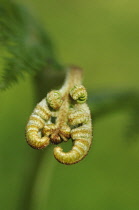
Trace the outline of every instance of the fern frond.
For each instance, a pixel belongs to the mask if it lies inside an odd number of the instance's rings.
[[[48,36],[42,28],[27,11],[25,8],[12,2],[8,0],[0,0],[0,53],[2,57],[3,55],[4,61],[4,65],[3,74],[1,79],[0,88],[5,89],[9,87],[12,83],[17,82],[19,77],[24,75],[25,71],[29,74],[34,75],[40,71],[48,68],[58,68],[59,66],[55,58],[51,41]]]

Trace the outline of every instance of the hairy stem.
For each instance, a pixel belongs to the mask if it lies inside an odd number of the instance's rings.
[[[65,124],[67,120],[67,116],[69,109],[69,92],[72,86],[81,84],[82,74],[82,70],[80,68],[76,67],[71,67],[67,74],[64,85],[63,86],[61,90],[63,97],[63,101],[64,101],[61,107],[60,106],[59,114],[57,118],[56,123],[58,130],[57,128],[56,133],[59,133],[59,131],[61,128],[64,122]]]

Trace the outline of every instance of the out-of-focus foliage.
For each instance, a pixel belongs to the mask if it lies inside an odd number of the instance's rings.
[[[93,122],[95,119],[97,120],[102,117],[111,113],[113,113],[119,111],[126,111],[129,113],[130,117],[129,116],[129,121],[126,125],[128,129],[127,130],[126,134],[126,138],[130,139],[134,136],[139,134],[139,93],[136,91],[124,91],[122,90],[118,92],[119,91],[113,91],[103,90],[103,91],[95,93],[95,91],[92,95],[90,92],[89,103],[90,107],[93,114]]]
[[[17,4],[12,1],[8,0],[0,0],[0,52],[4,59],[4,67],[1,80],[0,87],[2,89],[8,88],[13,82],[17,82],[19,76],[22,78],[25,72],[32,75],[32,76],[48,68],[58,68],[58,64],[55,58],[51,41],[48,36],[44,29],[40,25],[28,12],[23,6]]]

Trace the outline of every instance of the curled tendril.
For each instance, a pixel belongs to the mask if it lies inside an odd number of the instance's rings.
[[[67,153],[63,152],[62,148],[58,147],[54,148],[54,155],[57,160],[62,163],[68,165],[76,163],[83,159],[87,154],[90,148],[92,139],[92,131],[91,118],[88,118],[90,117],[86,115],[86,112],[89,114],[90,114],[88,106],[85,104],[84,103],[82,110],[82,111],[76,111],[76,116],[71,114],[70,119],[72,118],[72,125],[76,126],[76,128],[73,128],[71,131],[71,137],[73,142],[73,146],[71,150],[68,152]],[[84,110],[85,112],[83,112],[83,108],[84,108]],[[80,116],[80,118],[77,117]]]
[[[44,98],[36,107],[30,117],[26,128],[26,137],[28,144],[32,147],[36,149],[41,149],[47,146],[50,142],[50,138],[47,137],[49,136],[42,136],[41,131],[45,125],[45,122],[47,122],[51,116],[51,114],[46,103],[46,101]]]
[[[28,123],[26,127],[26,136],[28,144],[32,147],[37,149],[41,149],[49,145],[50,143],[57,144],[61,143],[62,141],[66,142],[70,139],[72,139],[73,145],[72,149],[68,152],[63,152],[63,149],[59,146],[54,148],[54,155],[57,160],[61,163],[69,165],[73,164],[78,162],[86,156],[90,148],[92,139],[92,130],[91,117],[89,108],[86,103],[87,97],[87,93],[85,87],[81,84],[82,70],[76,67],[71,67],[68,72],[66,80],[64,84],[60,90],[53,90],[48,93],[45,99],[38,103],[30,117]],[[56,118],[55,123],[51,123],[53,118]]]
[[[53,90],[47,94],[47,101],[50,107],[51,107],[56,110],[59,109],[62,104],[62,96],[60,92],[61,91],[55,90]]]
[[[70,96],[76,101],[78,102],[76,103],[85,103],[87,99],[87,92],[84,86],[82,85],[75,85],[70,91]]]

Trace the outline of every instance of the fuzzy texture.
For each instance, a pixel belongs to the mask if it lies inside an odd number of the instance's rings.
[[[70,95],[72,98],[74,100],[78,103],[85,103],[87,99],[87,92],[84,86],[82,85],[75,85],[70,91]]]
[[[50,140],[50,138],[46,135],[47,136],[42,136],[41,134],[41,130],[45,125],[45,121],[48,121],[49,117],[50,119],[51,114],[46,103],[46,101],[44,98],[36,107],[30,117],[26,128],[26,137],[28,144],[32,147],[36,149],[41,149],[45,147],[49,144]]]
[[[88,106],[85,103],[84,106],[82,110],[82,116],[80,109],[78,112],[76,109],[76,116],[74,115],[72,115],[72,122],[74,122],[74,126],[76,126],[76,128],[72,129],[71,132],[71,137],[73,142],[73,146],[71,150],[68,152],[67,153],[63,152],[62,148],[58,147],[54,148],[54,155],[57,160],[62,163],[65,164],[69,165],[74,164],[78,162],[84,158],[87,154],[90,148],[92,140],[92,127],[90,113]],[[76,120],[79,119],[75,117],[80,116],[80,120]],[[86,112],[88,112],[88,116],[86,116]],[[71,117],[70,115],[70,119],[71,121]]]
[[[92,131],[91,116],[89,108],[87,104],[85,103],[87,98],[87,93],[85,87],[81,84],[82,74],[82,69],[75,67],[71,67],[69,70],[64,84],[60,90],[53,90],[48,93],[45,100],[44,98],[36,107],[30,117],[26,129],[26,133],[27,141],[30,146],[34,148],[39,149],[46,147],[49,143],[58,144],[62,142],[62,141],[66,142],[70,139],[72,139],[73,145],[72,149],[68,152],[63,152],[63,149],[60,147],[54,147],[54,156],[60,163],[68,165],[74,164],[78,162],[84,158],[87,154],[90,148],[92,140]],[[51,122],[54,120],[55,118],[55,122]]]

